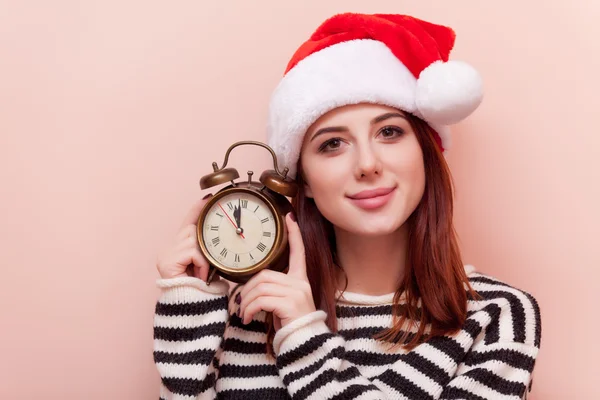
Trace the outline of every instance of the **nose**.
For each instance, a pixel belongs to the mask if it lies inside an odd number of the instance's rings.
[[[380,158],[375,149],[374,150],[370,144],[366,144],[357,146],[358,148],[356,164],[355,173],[357,179],[361,179],[364,177],[371,177],[375,175],[380,175],[382,171],[382,164]]]

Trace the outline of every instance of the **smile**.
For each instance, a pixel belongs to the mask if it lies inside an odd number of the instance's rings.
[[[353,204],[361,208],[366,209],[375,209],[383,206],[388,203],[391,198],[393,197],[396,187],[391,188],[383,188],[370,191],[364,191],[352,196],[347,196]]]

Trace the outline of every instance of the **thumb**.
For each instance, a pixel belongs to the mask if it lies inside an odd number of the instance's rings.
[[[286,215],[286,224],[288,231],[288,238],[290,250],[288,275],[303,279],[307,279],[305,253],[305,249],[301,233],[298,225],[293,216],[292,211]]]
[[[199,216],[202,210],[206,204],[212,196],[211,192],[207,195],[200,200],[196,200],[193,205],[188,211],[182,223],[182,227],[189,225],[189,224],[196,225],[198,221]]]

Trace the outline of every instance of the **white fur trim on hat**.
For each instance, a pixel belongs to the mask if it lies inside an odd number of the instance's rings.
[[[386,105],[398,108],[422,118],[429,123],[417,107],[417,79],[383,42],[367,39],[360,39],[343,42],[327,47],[303,59],[284,76],[272,94],[269,110],[267,130],[268,145],[272,147],[277,155],[279,168],[289,167],[288,177],[296,178],[296,166],[306,131],[318,118],[331,110],[344,105],[366,102]],[[432,121],[431,126],[439,133],[444,149],[449,148],[449,129]]]

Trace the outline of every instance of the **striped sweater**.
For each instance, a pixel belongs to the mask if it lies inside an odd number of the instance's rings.
[[[224,280],[207,286],[202,280],[192,277],[156,280],[162,291],[156,306],[154,321],[154,361],[161,377],[160,392],[161,399],[378,399],[523,399],[531,389],[533,371],[541,340],[541,319],[539,305],[533,296],[490,276],[476,272],[470,264],[466,268],[471,285],[484,299],[468,300],[467,321],[457,334],[433,337],[408,352],[400,347],[391,351],[388,344],[371,338],[376,333],[391,326],[393,294],[374,296],[345,292],[336,305],[338,333],[331,332],[325,323],[326,312],[319,310],[295,320],[278,331],[274,339],[275,358],[267,357],[265,312],[258,313],[250,323],[244,325],[236,314],[238,305],[229,300],[229,287]]]

